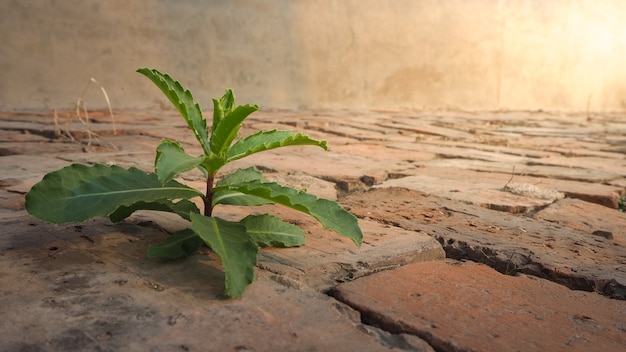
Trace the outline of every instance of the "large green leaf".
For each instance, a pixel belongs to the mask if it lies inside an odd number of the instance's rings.
[[[200,248],[203,242],[201,238],[191,229],[186,229],[175,232],[163,242],[159,244],[150,246],[148,250],[148,257],[152,258],[155,257],[162,257],[172,259],[176,259],[188,256],[192,254]]]
[[[201,164],[204,159],[204,156],[194,157],[186,153],[180,144],[175,141],[165,139],[161,141],[156,151],[155,166],[155,171],[161,183],[164,184],[173,179],[178,174],[193,169]]]
[[[308,214],[312,216],[320,222],[324,227],[332,230],[343,236],[350,238],[353,242],[359,246],[361,245],[363,236],[356,217],[352,214],[344,209],[336,202],[324,199],[317,198],[316,196],[274,183],[261,180],[254,180],[254,181],[239,183],[221,183],[215,188],[215,192],[224,189],[232,190],[269,200]],[[245,173],[246,170],[239,170]],[[233,177],[240,171],[237,171]]]
[[[249,235],[254,242],[261,246],[284,247],[291,247],[303,245],[305,242],[305,234],[303,230],[297,226],[286,222],[279,218],[268,214],[260,215],[249,215],[239,222],[246,227]]]
[[[326,150],[328,149],[326,141],[320,141],[312,139],[306,135],[285,130],[273,130],[271,131],[262,131],[241,139],[236,142],[227,152],[227,162],[239,159],[255,153],[280,147],[300,145],[311,145],[318,146]]]
[[[92,166],[73,164],[59,170],[49,173],[26,194],[26,208],[30,214],[40,219],[54,223],[77,222],[84,221],[94,217],[107,217],[114,212],[121,206],[129,207],[141,201],[148,202],[164,199],[190,198],[203,195],[198,191],[173,180],[162,186],[155,173],[148,173],[133,167],[126,169],[116,166],[110,166],[99,164]]]
[[[230,113],[224,115],[224,116],[212,132],[210,143],[211,152],[218,156],[222,157],[226,160],[226,153],[232,142],[236,138],[243,121],[254,111],[258,110],[258,106],[248,105],[235,107]]]
[[[192,228],[216,254],[220,257],[225,273],[226,278],[225,283],[225,292],[227,296],[234,297],[241,295],[249,284],[252,283],[254,276],[254,268],[257,262],[258,246],[251,240],[249,235],[246,231],[246,227],[240,224],[213,217],[209,217],[191,213]]]
[[[201,145],[206,155],[208,155],[210,151],[208,134],[206,120],[202,117],[202,113],[199,105],[194,100],[190,91],[183,88],[181,84],[172,78],[168,74],[164,74],[155,69],[141,68],[136,71],[148,78],[161,90],[183,117]]]
[[[190,220],[190,212],[201,213],[194,203],[186,199],[182,199],[177,202],[173,202],[167,199],[162,199],[152,202],[139,201],[129,206],[119,206],[113,213],[109,215],[109,219],[113,222],[119,222],[125,219],[134,212],[140,210],[147,210],[171,212],[176,214],[187,220]]]

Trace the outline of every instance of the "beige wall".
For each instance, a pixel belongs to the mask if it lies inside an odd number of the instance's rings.
[[[5,0],[0,2],[0,110],[71,108],[91,76],[105,85],[115,109],[166,107],[166,102],[148,80],[133,71],[146,65],[168,72],[190,87],[204,108],[210,108],[210,98],[221,94],[226,87],[234,88],[240,102],[258,103],[262,108],[313,109],[374,109],[553,110],[576,111],[605,111],[626,110],[626,2],[605,0],[500,0],[197,0]],[[86,97],[88,107],[105,107],[105,102],[94,86]]]

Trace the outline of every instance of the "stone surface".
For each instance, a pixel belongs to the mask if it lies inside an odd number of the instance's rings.
[[[2,285],[0,316],[16,323],[0,332],[1,350],[51,350],[68,349],[117,350],[122,346],[152,350],[204,350],[209,339],[216,350],[418,350],[456,350],[458,336],[446,335],[437,340],[418,332],[399,330],[387,320],[389,310],[412,312],[401,303],[348,307],[325,294],[364,280],[371,288],[365,294],[397,290],[386,281],[375,282],[381,275],[445,256],[484,263],[503,273],[534,275],[586,293],[561,288],[564,295],[617,303],[626,298],[625,214],[617,211],[626,190],[623,117],[615,115],[560,115],[544,113],[376,112],[327,111],[314,113],[277,111],[256,113],[242,126],[242,136],[261,128],[295,129],[329,142],[330,153],[314,147],[292,147],[258,154],[223,169],[254,166],[265,172],[265,177],[339,202],[357,216],[365,236],[362,247],[323,228],[312,218],[277,205],[251,208],[217,207],[214,214],[231,219],[241,218],[249,212],[270,212],[302,227],[307,235],[306,246],[286,249],[262,249],[256,271],[257,278],[241,299],[227,300],[222,296],[224,275],[216,257],[205,248],[187,260],[165,261],[146,259],[145,248],[188,224],[172,214],[140,212],[118,225],[100,219],[82,224],[48,225],[30,218],[24,210],[24,195],[45,173],[75,162],[88,163],[99,162],[153,169],[154,148],[162,138],[177,138],[191,155],[201,152],[183,120],[172,112],[116,112],[115,131],[107,113],[91,113],[91,131],[75,119],[64,122],[62,136],[48,114],[0,114],[0,274]],[[466,264],[470,271],[506,293],[531,279],[498,275]],[[449,282],[466,278],[463,266],[454,266],[451,273],[434,263],[433,279],[420,285],[421,295],[439,290],[438,272]],[[549,329],[565,314],[557,306],[528,304],[527,309],[546,319]],[[476,316],[477,324],[499,324],[503,332],[515,328],[522,320],[507,320],[508,315]],[[484,292],[465,291],[464,302],[489,303],[492,312],[505,312],[507,301],[484,302]],[[206,187],[198,170],[183,175],[179,180],[199,189]],[[569,320],[588,328],[589,318],[601,319],[587,313]],[[600,302],[594,313],[604,317],[616,311]],[[446,296],[431,309],[445,309],[457,299]],[[443,315],[440,327],[455,327],[458,321]],[[397,288],[409,287],[419,276],[405,278]],[[536,289],[550,298],[551,285],[541,284]],[[577,348],[586,336],[570,343]]]
[[[612,180],[621,178],[619,168],[610,171],[598,170],[592,167],[584,168],[574,168],[561,166],[547,165],[538,165],[530,163],[494,162],[490,161],[455,158],[432,160],[425,164],[429,166],[460,168],[483,172],[494,172],[508,174],[516,173],[522,175],[526,175],[538,177],[559,179],[575,181],[587,182],[608,183]],[[606,160],[608,162],[613,160]]]
[[[490,265],[503,273],[521,272],[553,280],[574,289],[600,292],[615,298],[626,299],[626,252],[622,241],[624,229],[621,225],[626,219],[626,214],[591,203],[581,202],[589,216],[577,220],[589,221],[589,225],[576,229],[563,225],[575,218],[564,215],[560,222],[540,220],[525,216],[516,215],[432,196],[420,192],[399,188],[377,188],[368,192],[346,197],[343,202],[356,215],[373,219],[409,230],[425,232],[438,239],[446,251],[447,257],[458,259],[469,259]],[[610,231],[614,225],[618,228],[612,238],[592,234],[598,230]],[[601,217],[605,210],[612,213],[610,220]]]
[[[384,181],[379,187],[392,187],[413,189],[442,198],[451,199],[488,208],[514,213],[526,213],[543,208],[560,198],[564,195],[552,189],[545,189],[534,186],[535,192],[522,192],[522,187],[512,187],[506,182],[498,184],[498,180],[491,179],[470,171],[462,170],[453,170],[442,168],[432,168],[428,167],[421,169],[419,175],[405,177]],[[506,175],[499,174],[503,180]],[[467,180],[474,180],[470,185]]]
[[[338,283],[355,279],[378,271],[392,269],[412,262],[441,259],[445,258],[445,253],[437,240],[423,231],[407,230],[373,221],[358,220],[364,235],[363,245],[357,248],[351,240],[339,236],[334,232],[324,229],[312,218],[290,209],[280,206],[269,205],[247,209],[232,206],[216,208],[214,214],[225,219],[238,220],[251,213],[270,213],[301,227],[307,236],[305,245],[297,248],[264,248],[259,255],[259,267],[275,274],[275,278],[287,286],[296,288],[309,287],[322,291],[329,289]],[[154,212],[136,213],[128,219],[136,224],[149,223],[166,232],[171,232],[185,228],[188,224],[178,217]]]
[[[622,301],[606,299],[596,294],[570,290],[549,281],[523,275],[516,277],[503,275],[486,266],[474,263],[447,260],[411,264],[395,270],[378,273],[362,279],[338,285],[333,294],[336,298],[362,312],[365,321],[373,322],[385,330],[416,335],[426,340],[438,351],[620,351],[626,346],[626,304]]]
[[[168,235],[149,222],[112,224],[102,220],[91,221],[85,224],[55,226],[24,218],[2,223],[3,234],[0,238],[0,276],[3,282],[0,294],[0,314],[7,323],[3,325],[0,351],[39,350],[43,351],[72,350],[236,351],[303,350],[387,351],[393,347],[414,346],[416,350],[430,351],[427,345],[412,336],[393,335],[361,323],[359,313],[323,294],[305,286],[296,289],[282,284],[276,274],[260,269],[256,273],[256,280],[241,298],[229,300],[223,296],[223,275],[217,257],[205,249],[185,260],[173,261],[150,260],[144,255],[148,246]]]
[[[626,217],[624,213],[616,213],[610,209],[603,207],[590,205],[586,202],[576,199],[564,199],[534,214],[533,218],[544,220],[574,229],[593,236],[598,236],[615,241],[616,245],[622,246],[626,247]]]

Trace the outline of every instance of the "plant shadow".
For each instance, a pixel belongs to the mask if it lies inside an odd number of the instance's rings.
[[[115,283],[132,281],[142,283],[132,287],[144,289],[158,293],[169,290],[174,291],[178,294],[203,301],[221,301],[227,299],[224,293],[224,284],[225,276],[218,257],[205,247],[187,258],[172,260],[147,257],[147,250],[149,246],[164,240],[169,234],[159,226],[152,222],[137,222],[129,221],[113,224],[106,219],[98,219],[79,224],[54,225],[25,216],[21,218],[3,222],[2,226],[4,230],[0,236],[0,262],[3,274],[17,278],[26,275],[51,287],[58,277],[72,275],[99,278],[98,280],[109,280]]]

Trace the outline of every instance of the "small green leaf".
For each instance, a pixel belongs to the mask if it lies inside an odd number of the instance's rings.
[[[168,74],[164,74],[155,69],[141,68],[136,71],[148,78],[161,90],[183,117],[201,145],[206,155],[210,152],[208,133],[206,120],[202,117],[202,113],[200,107],[195,101],[190,91],[183,88],[181,84],[173,79]]]
[[[250,206],[256,206],[268,204],[273,204],[273,202],[265,199],[260,198],[255,196],[244,194],[240,192],[227,190],[216,191],[212,199],[213,206],[220,204],[225,205]]]
[[[305,234],[303,230],[297,226],[286,222],[279,218],[268,214],[261,215],[250,215],[241,220],[240,223],[245,226],[252,240],[261,246],[284,247],[291,247],[303,245],[305,242]]]
[[[212,131],[215,131],[217,126],[222,119],[225,115],[231,112],[234,106],[235,99],[232,89],[227,89],[224,94],[219,100],[213,99],[214,108],[212,128]]]
[[[204,156],[194,157],[187,154],[179,143],[175,141],[165,139],[161,141],[156,151],[155,166],[155,171],[161,183],[164,184],[170,181],[178,174],[182,172],[188,171],[197,167],[201,164],[204,159]]]
[[[176,259],[189,256],[199,249],[204,241],[191,229],[186,229],[175,232],[163,242],[159,244],[150,246],[148,250],[148,258],[161,257],[172,259]]]
[[[231,184],[241,184],[249,182],[262,180],[262,172],[254,169],[254,167],[250,167],[243,169],[239,169],[227,175],[217,182],[215,186],[218,187],[225,186]]]
[[[74,164],[56,171],[49,173],[26,194],[26,208],[30,214],[40,219],[54,223],[79,222],[96,217],[107,217],[113,213],[121,206],[130,207],[140,201],[149,202],[164,199],[186,199],[203,195],[199,191],[172,180],[165,185],[161,185],[155,173],[148,173],[133,167],[126,169],[116,166],[110,166],[99,164],[92,166]]]
[[[210,140],[210,152],[206,153],[206,157],[201,166],[213,175],[223,166],[227,163],[226,157],[226,153],[232,142],[237,135],[242,123],[248,115],[257,110],[258,106],[235,106],[235,98],[233,92],[229,88],[220,99],[213,99],[214,108],[213,115],[212,132]]]
[[[274,202],[308,214],[312,216],[320,222],[324,227],[332,230],[343,236],[350,238],[357,246],[361,245],[363,236],[356,217],[352,214],[344,209],[336,202],[324,199],[317,198],[316,196],[288,187],[282,186],[276,183],[259,180],[237,184],[220,184],[219,188],[214,189],[217,191],[224,189],[234,190],[243,193],[269,200]]]
[[[218,156],[222,157],[226,160],[226,153],[232,142],[236,138],[243,121],[254,111],[258,110],[258,106],[247,105],[235,107],[230,113],[224,115],[224,116],[212,132],[210,143],[210,147],[211,152]]]
[[[252,206],[255,206],[267,204],[272,204],[273,202],[268,200],[236,191],[226,189],[222,190],[216,191],[213,197],[213,206],[220,204],[229,205]],[[216,183],[216,187],[231,184],[239,184],[253,181],[262,180],[262,173],[252,167],[244,169],[239,169],[227,175]]]
[[[235,97],[233,92],[232,89],[227,89],[222,97],[221,97],[219,102],[222,107],[225,114],[229,114],[233,109],[235,106]]]
[[[216,155],[211,153],[210,157],[205,157],[204,161],[201,163],[200,168],[202,170],[207,170],[207,174],[215,175],[220,168],[226,164],[225,157],[221,157],[217,156]]]
[[[214,217],[209,217],[191,213],[192,228],[202,239],[220,258],[226,275],[225,284],[225,292],[228,297],[235,297],[241,295],[249,284],[252,283],[254,276],[254,268],[257,262],[258,246],[252,241],[244,226],[238,223],[228,221]]]
[[[295,133],[291,131],[281,130],[274,130],[270,131],[262,131],[239,140],[227,151],[227,162],[233,161],[255,153],[276,148],[289,146],[302,145],[311,145],[318,146],[326,150],[328,149],[326,141],[315,140],[301,133]]]
[[[140,210],[147,210],[171,212],[177,214],[186,220],[190,220],[190,212],[201,213],[194,203],[186,199],[182,199],[175,203],[167,199],[163,199],[152,202],[139,201],[129,206],[119,206],[113,213],[109,215],[109,219],[113,222],[119,222],[127,218],[134,212]]]

